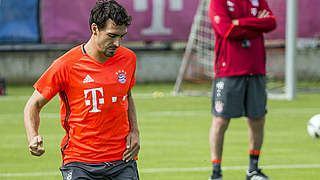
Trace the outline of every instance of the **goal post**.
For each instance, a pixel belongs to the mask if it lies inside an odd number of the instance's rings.
[[[296,66],[295,68],[296,62],[296,46],[297,26],[297,0],[287,0],[287,13],[286,34],[286,77],[285,75],[286,83],[286,98],[290,100],[295,99],[296,95]]]

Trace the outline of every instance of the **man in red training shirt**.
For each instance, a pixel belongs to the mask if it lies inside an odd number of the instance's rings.
[[[265,119],[265,115],[267,111],[266,100],[267,102],[266,87],[266,56],[263,33],[271,31],[276,28],[276,20],[266,1],[267,0],[210,0],[209,14],[216,36],[214,69],[214,77],[212,101],[212,112],[214,116],[212,121],[212,125],[210,131],[210,145],[213,168],[210,180],[222,180],[222,176],[221,165],[224,137],[225,132],[228,127],[231,118],[235,118],[245,116],[249,127],[248,135],[250,144],[249,148],[250,162],[246,177],[247,180],[255,179],[270,180],[258,167],[258,161],[263,141]]]
[[[28,101],[24,111],[24,119],[31,155],[40,156],[44,153],[43,139],[38,133],[40,120],[39,113],[42,107],[58,93],[61,101],[60,111],[61,115],[61,123],[66,133],[61,143],[61,152],[63,160],[63,164],[61,168],[63,179],[73,180],[78,179],[107,179],[118,180],[139,179],[136,160],[140,147],[139,132],[136,117],[135,106],[130,92],[135,83],[136,55],[130,50],[119,45],[127,32],[127,28],[131,22],[131,17],[123,7],[114,0],[104,0],[97,2],[91,11],[89,22],[92,35],[89,41],[72,49],[56,60],[34,85],[35,91]]]

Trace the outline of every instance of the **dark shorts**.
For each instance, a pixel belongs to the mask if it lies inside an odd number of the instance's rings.
[[[213,81],[212,98],[212,113],[216,116],[227,118],[235,118],[245,116],[251,119],[256,119],[264,116],[267,112],[267,99],[266,84],[266,80],[265,76],[261,75],[257,75],[255,76],[237,76],[217,78]]]
[[[117,161],[101,163],[92,163],[72,162],[67,164],[61,167],[60,170],[62,174],[63,178],[63,180],[139,180],[139,178],[137,166],[136,161],[132,160],[133,161],[125,162],[121,160]]]

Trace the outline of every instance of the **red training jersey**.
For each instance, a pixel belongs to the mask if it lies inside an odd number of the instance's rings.
[[[216,77],[222,77],[229,76],[266,74],[266,56],[263,33],[268,32],[276,28],[276,21],[266,1],[267,0],[211,0],[209,7],[209,17],[212,23],[216,38],[215,46],[214,75]],[[257,18],[258,12],[266,9],[270,14],[270,16],[266,18]],[[244,39],[248,39],[251,47],[243,47],[242,43]],[[231,21],[235,19],[239,19],[239,25],[233,25]]]
[[[103,64],[93,59],[85,53],[83,44],[72,49],[55,61],[34,85],[34,88],[49,100],[59,93],[60,99],[60,104],[61,122],[66,134],[61,143],[61,150],[64,164],[71,162],[77,162],[96,163],[121,160],[126,147],[126,137],[129,131],[127,92],[134,86],[135,82],[136,56],[131,50],[120,46],[116,51],[115,55],[111,57]]]

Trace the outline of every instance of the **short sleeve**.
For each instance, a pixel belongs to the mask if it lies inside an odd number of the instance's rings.
[[[67,75],[66,68],[61,61],[59,59],[55,61],[52,64],[33,86],[37,91],[47,99],[49,100],[53,98],[57,93],[64,90],[64,85],[66,81],[67,77],[66,78]]]

